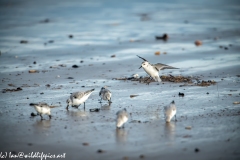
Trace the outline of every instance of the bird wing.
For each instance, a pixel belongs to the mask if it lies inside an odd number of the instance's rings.
[[[180,69],[178,68],[177,68],[167,65],[159,63],[151,65],[156,68],[158,71],[166,69]]]
[[[145,61],[148,61],[146,59],[137,55],[137,56]]]
[[[75,99],[80,99],[84,96],[84,92],[76,92],[72,93],[70,97],[71,97],[71,100],[74,96]]]
[[[85,91],[84,94],[85,95],[91,94],[94,90],[95,89],[90,89],[92,90]]]

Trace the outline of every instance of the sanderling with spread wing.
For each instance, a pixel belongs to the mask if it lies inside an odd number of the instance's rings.
[[[75,92],[71,94],[69,99],[67,99],[67,106],[66,108],[67,110],[70,104],[73,108],[74,107],[78,108],[83,102],[84,104],[84,111],[85,109],[85,102],[94,90],[95,89],[90,89],[92,90],[89,90],[81,92]]]
[[[102,87],[99,93],[100,98],[101,96],[100,104],[102,100],[106,100],[110,103],[113,103],[111,101],[111,97],[112,93],[105,87],[107,86],[103,87]]]
[[[55,106],[50,106],[46,103],[42,102],[39,103],[30,103],[30,106],[34,106],[35,110],[36,110],[38,115],[40,115],[41,119],[43,119],[42,115],[46,114],[47,115],[49,116],[49,119],[51,119],[51,108],[57,107]]]
[[[129,115],[128,114],[126,108],[124,108],[124,109],[119,111],[116,113],[117,117],[116,122],[116,127],[119,128],[123,127],[124,129],[124,122],[125,124],[128,120]]]
[[[160,83],[161,81],[161,77],[160,79],[159,72],[160,70],[169,69],[180,69],[178,68],[177,68],[163,64],[159,63],[155,64],[151,64],[145,59],[137,55],[140,58],[144,60],[142,63],[141,67],[138,69],[142,68],[144,69],[146,73],[150,76],[146,81],[150,78],[156,80],[154,81],[158,81]]]
[[[164,112],[165,120],[166,122],[170,122],[174,115],[175,117],[175,121],[177,121],[176,116],[176,108],[175,103],[176,102],[172,101],[169,106],[165,106],[164,108]]]

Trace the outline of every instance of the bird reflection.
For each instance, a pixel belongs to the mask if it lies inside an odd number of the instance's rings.
[[[41,129],[49,129],[51,126],[51,120],[36,120],[36,121],[34,125],[36,128]]]
[[[127,131],[123,128],[120,129],[116,128],[116,142],[119,143],[123,143],[127,142]]]
[[[175,123],[173,122],[169,122],[171,123],[165,123],[165,136],[168,140],[173,141],[175,138]]]
[[[103,105],[101,103],[101,110],[109,110],[111,106],[112,103],[108,103]]]
[[[86,111],[76,110],[68,110],[66,111],[67,115],[69,115],[73,117],[87,117],[88,115]]]

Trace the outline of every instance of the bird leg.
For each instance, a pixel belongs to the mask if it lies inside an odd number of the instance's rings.
[[[175,121],[177,121],[176,117],[176,113],[175,116]]]
[[[41,120],[43,120],[42,114],[40,114]]]
[[[84,103],[84,112],[85,110],[85,101]]]
[[[51,119],[51,117],[53,116],[49,115],[49,119]]]
[[[66,109],[68,110],[69,105],[67,105]]]
[[[151,77],[150,75],[145,81],[144,79],[144,83],[148,81]]]

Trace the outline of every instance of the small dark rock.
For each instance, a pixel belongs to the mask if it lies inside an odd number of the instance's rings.
[[[145,156],[144,155],[140,155],[139,158],[143,159]]]
[[[81,60],[80,63],[83,63],[85,61]]]
[[[78,68],[80,66],[76,65],[73,65],[72,68]]]
[[[197,148],[195,148],[195,152],[199,152],[200,150]]]
[[[208,94],[209,94],[209,92],[205,93]]]
[[[179,96],[182,97],[184,97],[184,93],[179,92]]]
[[[23,44],[27,44],[29,42],[26,40],[21,40],[20,43]]]
[[[97,150],[98,153],[101,153],[106,152],[104,150],[100,149]]]
[[[45,19],[45,20],[40,21],[40,23],[49,23],[51,21],[49,19]]]
[[[90,112],[99,112],[100,110],[100,108],[96,108],[92,109],[89,109]]]
[[[54,40],[49,40],[48,43],[54,43]]]
[[[86,86],[80,86],[84,88]]]
[[[41,93],[41,95],[45,93],[41,92],[40,95]]]
[[[49,84],[44,85],[47,87],[48,87],[52,86]]]
[[[73,35],[69,35],[69,38],[73,38]]]
[[[33,64],[36,64],[36,61],[34,61]]]
[[[32,112],[30,115],[33,117],[38,115]]]
[[[85,142],[83,143],[82,144],[82,145],[87,146],[89,146],[89,143]]]
[[[66,79],[75,79],[73,77],[69,77]]]
[[[163,34],[163,36],[155,36],[155,39],[158,40],[162,40],[166,41],[169,37],[168,34],[164,33],[166,34]]]
[[[33,144],[32,143],[28,143],[28,146],[32,146]]]
[[[225,50],[228,50],[228,47],[224,47]]]

